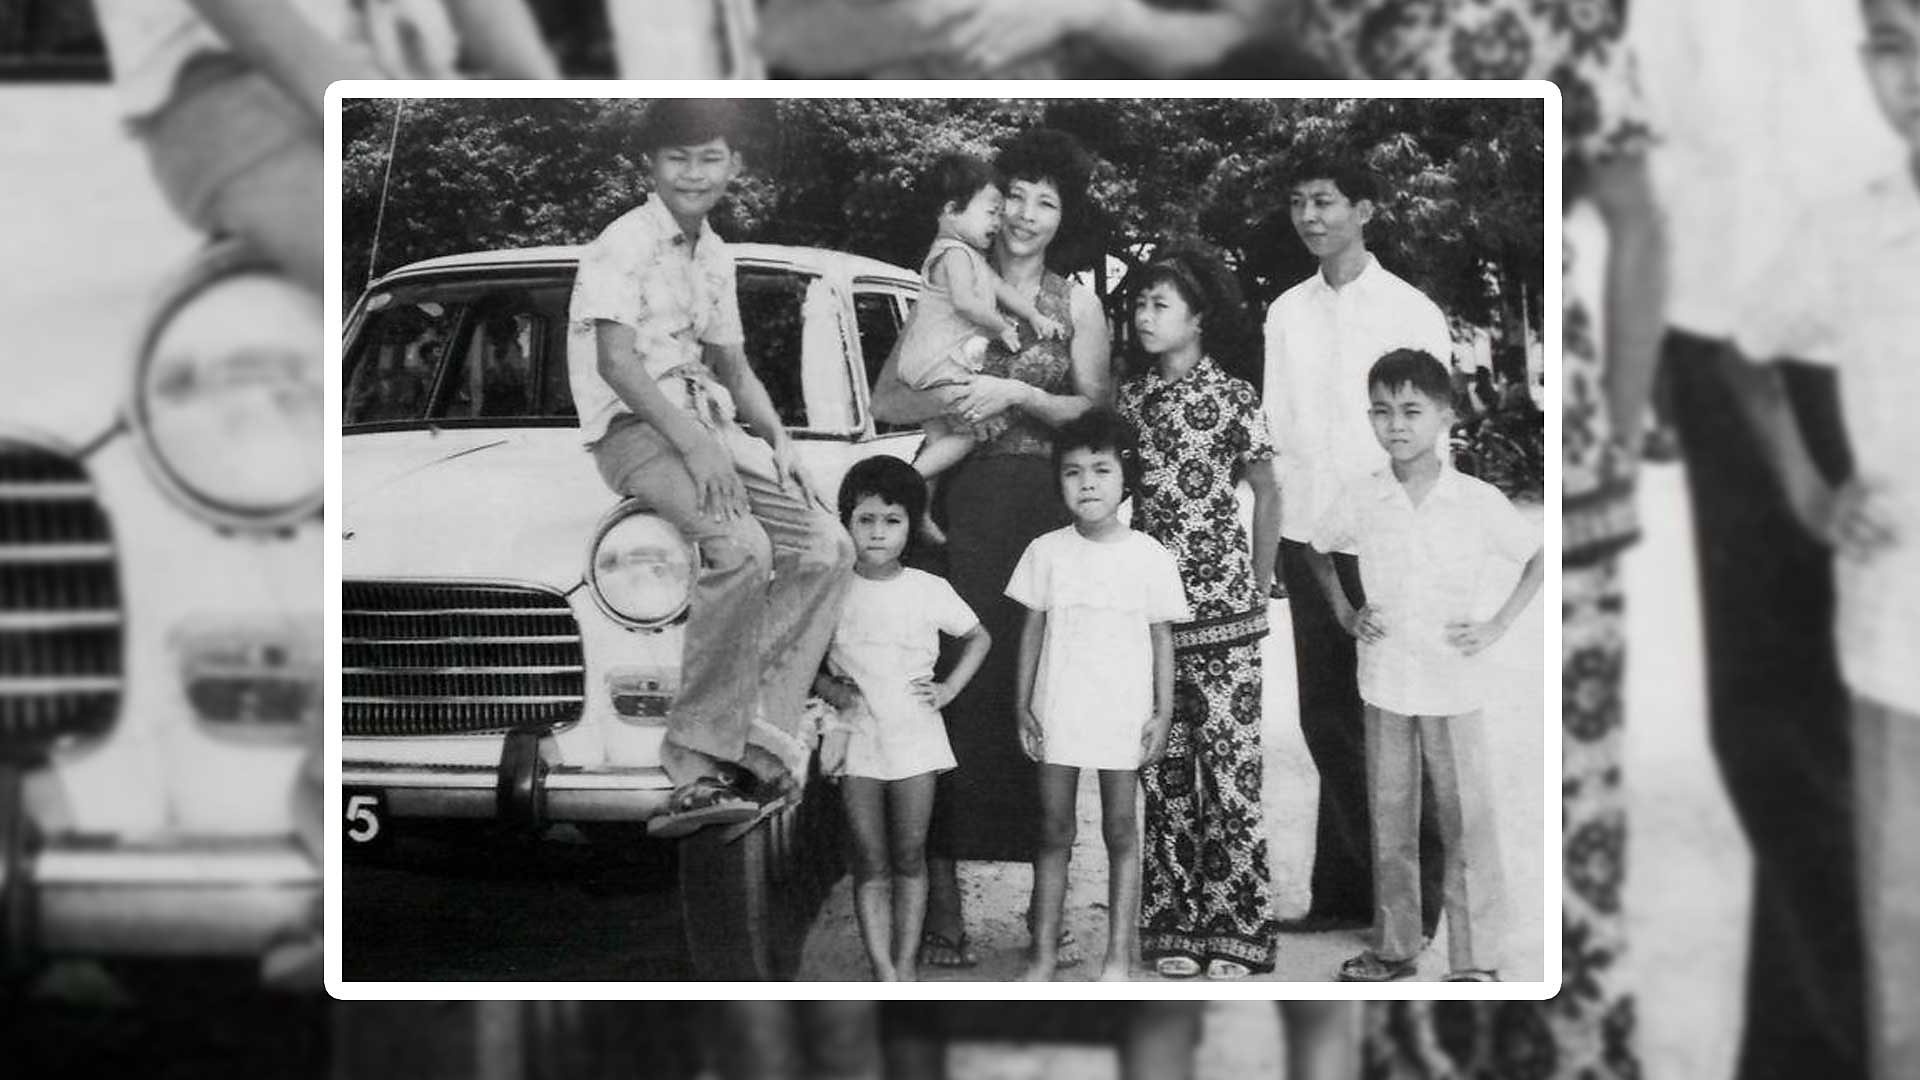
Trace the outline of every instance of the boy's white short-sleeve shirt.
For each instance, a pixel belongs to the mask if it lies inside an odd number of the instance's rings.
[[[1453,347],[1446,317],[1431,299],[1369,255],[1360,275],[1336,290],[1320,272],[1288,289],[1270,306],[1265,324],[1264,406],[1276,448],[1276,475],[1286,500],[1281,525],[1284,539],[1311,542],[1317,519],[1342,486],[1367,475],[1377,464],[1381,453],[1368,421],[1369,395],[1367,376],[1374,363],[1389,351],[1408,347],[1426,351],[1448,365]]]
[[[1793,252],[1762,280],[1735,339],[1745,354],[1759,360],[1794,359],[1836,367],[1843,412],[1859,478],[1874,488],[1898,538],[1866,563],[1843,558],[1836,563],[1837,635],[1845,675],[1854,692],[1906,711],[1920,711],[1920,473],[1904,454],[1920,408],[1920,187],[1913,173],[1905,170],[1877,181],[1852,200],[1826,200],[1793,229]]]
[[[1339,491],[1320,521],[1312,543],[1320,552],[1355,549],[1367,602],[1387,628],[1382,641],[1358,644],[1358,687],[1365,703],[1409,716],[1451,716],[1482,708],[1484,693],[1477,656],[1469,657],[1444,640],[1448,624],[1488,618],[1482,607],[1482,583],[1494,560],[1524,562],[1542,549],[1540,532],[1518,512],[1497,488],[1443,465],[1437,482],[1417,508],[1388,466]]]
[[[704,347],[744,344],[733,257],[725,242],[703,220],[697,241],[690,241],[659,198],[654,197],[612,222],[582,251],[569,304],[568,368],[583,443],[598,441],[613,418],[629,409],[598,371],[597,321],[611,321],[628,327],[635,334],[635,363],[658,384],[669,401],[706,419],[733,420],[733,398],[704,364]],[[701,396],[712,416],[700,414]]]
[[[1088,540],[1071,525],[1036,538],[1023,553],[1006,587],[1005,595],[1028,608],[1047,612],[1047,626],[1030,703],[1046,734],[1042,762],[1080,767],[1126,770],[1139,768],[1142,734],[1154,708],[1154,668],[1150,629],[1152,623],[1183,621],[1191,617],[1176,559],[1166,548],[1144,534],[1130,530],[1113,541]]]

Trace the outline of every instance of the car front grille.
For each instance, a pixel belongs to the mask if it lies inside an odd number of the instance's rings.
[[[83,464],[66,453],[0,436],[0,748],[33,749],[69,738],[98,736],[109,730],[117,717],[123,680],[123,619],[118,568],[109,521]]]
[[[578,626],[563,595],[526,586],[485,584],[351,581],[343,583],[343,726],[351,736],[417,736],[499,732],[529,725],[566,723],[578,718],[584,703],[584,657]]]

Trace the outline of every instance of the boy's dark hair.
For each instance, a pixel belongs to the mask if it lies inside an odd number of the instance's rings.
[[[925,481],[913,467],[901,459],[885,455],[876,455],[857,462],[846,473],[839,488],[837,502],[841,523],[846,526],[857,503],[870,496],[905,509],[909,519],[908,548],[912,547],[915,537],[922,529],[928,501],[928,490]]]
[[[1388,352],[1373,364],[1369,372],[1367,386],[1370,393],[1376,386],[1391,392],[1410,386],[1442,407],[1452,407],[1453,387],[1447,367],[1443,362],[1424,350],[1402,348]]]
[[[1111,451],[1118,459],[1122,468],[1124,491],[1128,497],[1137,494],[1143,479],[1144,469],[1140,456],[1138,435],[1133,425],[1112,410],[1095,408],[1061,426],[1054,433],[1052,449],[1052,466],[1057,478],[1067,453],[1074,450]]]
[[[717,138],[724,138],[731,149],[740,150],[745,122],[738,102],[727,99],[665,98],[650,102],[636,133],[637,148],[647,155],[666,147],[700,145]]]
[[[1218,250],[1198,241],[1184,241],[1161,246],[1146,265],[1132,274],[1126,285],[1132,298],[1162,282],[1173,288],[1201,319],[1201,341],[1203,352],[1230,374],[1252,382],[1259,367],[1259,348],[1240,285]]]
[[[1287,171],[1287,190],[1313,180],[1330,180],[1338,191],[1350,201],[1356,203],[1364,200],[1379,203],[1379,183],[1376,174],[1356,157],[1345,153],[1325,153],[1310,155],[1291,165]]]
[[[942,155],[930,165],[917,184],[916,193],[930,218],[944,211],[950,203],[957,210],[964,210],[978,192],[990,186],[1001,187],[1001,175],[990,163],[972,154],[955,152]]]

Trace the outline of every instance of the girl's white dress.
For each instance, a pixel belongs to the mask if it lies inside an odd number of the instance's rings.
[[[1141,735],[1153,716],[1154,671],[1150,624],[1191,618],[1175,556],[1150,537],[1130,530],[1109,541],[1091,541],[1070,526],[1040,536],[1027,547],[1006,588],[1006,595],[1029,608],[1047,612],[1047,628],[1031,700],[1046,736],[1040,761],[1051,764],[1118,770],[1138,769],[1141,759]]]
[[[961,637],[980,625],[979,619],[944,579],[909,567],[894,578],[879,581],[853,575],[828,654],[829,669],[857,683],[864,705],[846,717],[853,725],[847,753],[846,775],[881,780],[895,780],[956,767],[941,714],[912,694],[915,679],[931,679],[940,648],[939,634]]]

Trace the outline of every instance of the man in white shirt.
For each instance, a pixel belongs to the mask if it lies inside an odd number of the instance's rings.
[[[1848,701],[1835,655],[1833,575],[1829,553],[1799,528],[1771,473],[1751,415],[1755,373],[1730,342],[1747,337],[1755,293],[1769,294],[1774,262],[1787,242],[1797,263],[1826,241],[1833,223],[1789,235],[1779,226],[1805,211],[1852,208],[1867,178],[1900,153],[1876,119],[1854,52],[1862,37],[1858,5],[1796,0],[1756,5],[1737,0],[1636,4],[1632,23],[1642,76],[1661,139],[1652,160],[1672,244],[1668,329],[1662,360],[1686,461],[1698,554],[1712,745],[1727,791],[1753,850],[1754,875],[1744,1032],[1736,1073],[1742,1080],[1863,1074],[1860,908],[1854,887]],[[1832,373],[1803,365],[1786,365],[1794,413],[1815,458],[1833,478],[1851,469]]]
[[[1380,451],[1368,421],[1367,374],[1377,360],[1397,348],[1419,349],[1445,361],[1453,353],[1446,318],[1429,298],[1382,266],[1366,247],[1364,230],[1378,199],[1376,179],[1357,163],[1328,159],[1297,167],[1291,185],[1291,216],[1295,231],[1320,264],[1319,272],[1283,293],[1270,307],[1265,328],[1264,402],[1278,447],[1277,467],[1283,498],[1280,566],[1290,599],[1303,736],[1321,778],[1311,907],[1302,927],[1371,926],[1374,907],[1364,749],[1354,638],[1339,624],[1313,576],[1307,552],[1319,519],[1344,485],[1364,478],[1378,467]],[[1421,831],[1422,922],[1430,935],[1439,915],[1441,852],[1432,814],[1426,814]],[[1334,553],[1335,568],[1356,608],[1364,604],[1354,552]]]

